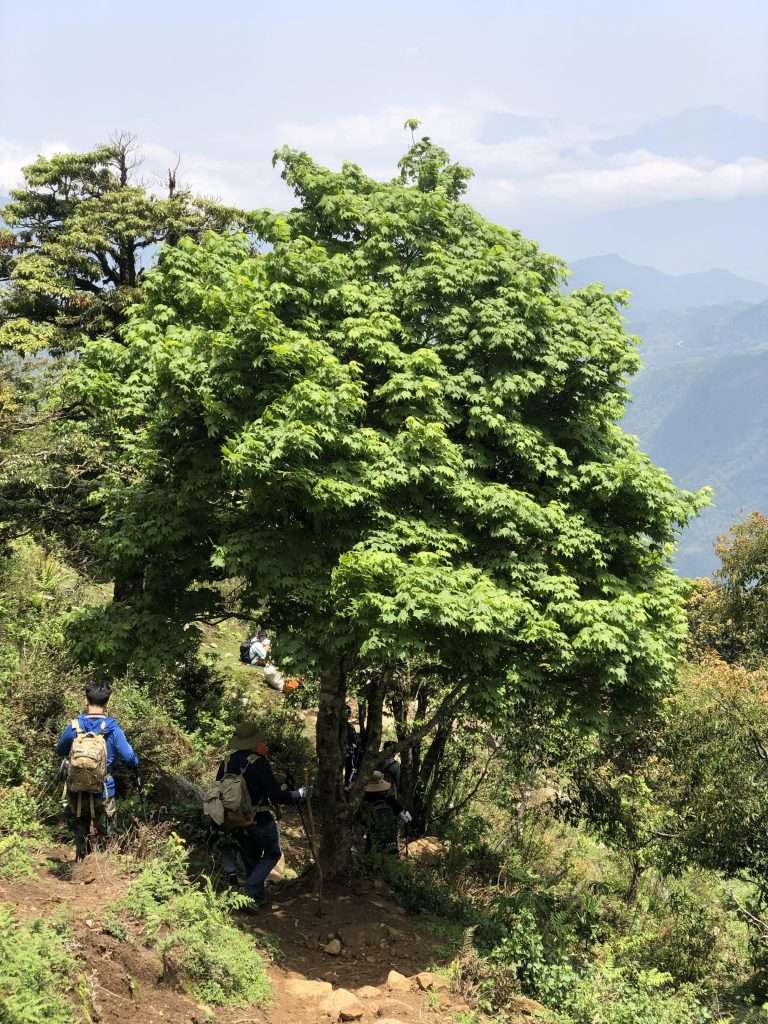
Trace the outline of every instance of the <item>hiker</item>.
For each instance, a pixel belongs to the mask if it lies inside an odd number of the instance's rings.
[[[271,649],[271,643],[265,630],[259,630],[254,636],[245,640],[240,646],[240,660],[247,665],[263,667],[268,663]]]
[[[396,755],[397,744],[391,740],[384,743],[382,749],[382,754],[386,755],[386,759],[381,767],[381,771],[385,779],[390,783],[392,795],[397,798],[400,784],[401,764]]]
[[[392,793],[391,784],[380,771],[374,771],[371,779],[365,787],[364,796],[359,812],[365,828],[365,852],[384,852],[398,856],[398,835],[400,823],[406,828],[412,819],[410,813],[404,809]]]
[[[85,689],[86,711],[70,722],[59,738],[56,749],[58,755],[67,759],[62,766],[62,774],[66,781],[66,789],[68,812],[75,839],[76,861],[82,861],[94,846],[92,835],[103,841],[108,837],[115,812],[115,783],[111,773],[114,762],[118,761],[137,771],[139,760],[116,721],[107,715],[107,707],[111,694],[109,683],[91,683]]]
[[[279,692],[291,692],[299,687],[299,681],[293,677],[285,678],[278,668],[271,661],[271,642],[265,630],[259,630],[254,636],[240,644],[240,659],[244,664],[254,667],[259,667],[263,669],[263,677],[269,687]]]
[[[357,733],[351,719],[352,709],[350,705],[346,705],[344,720],[342,724],[342,743],[344,752],[343,780],[345,789],[350,786],[358,767],[360,750],[360,745]]]
[[[272,810],[278,804],[299,804],[307,799],[311,791],[309,787],[303,786],[291,790],[281,787],[274,775],[268,756],[268,749],[253,723],[240,723],[230,741],[228,757],[219,765],[215,784],[204,794],[204,810],[221,832],[224,841],[221,845],[222,864],[228,883],[237,885],[236,854],[240,854],[246,873],[243,889],[252,901],[247,911],[256,910],[264,900],[266,879],[282,855],[278,825]]]

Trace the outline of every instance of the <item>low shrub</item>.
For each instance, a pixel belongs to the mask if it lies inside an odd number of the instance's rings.
[[[655,971],[640,972],[630,977],[619,967],[601,966],[592,969],[580,978],[570,991],[561,1010],[556,1016],[557,1024],[704,1024],[712,1019],[711,1014],[688,992],[670,990],[670,975]]]
[[[626,969],[655,970],[668,975],[676,987],[689,986],[706,998],[723,992],[734,985],[734,981],[747,975],[749,971],[746,927],[726,908],[720,880],[710,872],[697,875],[691,874],[665,884],[664,904],[653,908],[654,914],[637,914],[635,926],[624,935],[613,936],[610,941],[611,957],[617,965]]]
[[[79,972],[68,945],[66,929],[63,925],[50,924],[39,920],[20,922],[16,920],[11,907],[0,904],[0,1024],[74,1024],[75,1016],[63,993],[71,991],[77,980]]]
[[[262,958],[255,949],[251,938],[236,928],[229,915],[247,902],[241,894],[217,893],[206,877],[199,886],[188,880],[188,855],[183,843],[177,836],[171,836],[162,857],[149,861],[112,911],[126,913],[141,924],[144,942],[162,956],[165,975],[176,980],[195,998],[212,1005],[245,1007],[254,1004],[261,1005],[269,1000],[270,989]]]
[[[44,830],[37,817],[38,809],[37,804],[26,789],[22,786],[0,789],[0,878],[13,878],[32,875],[33,871],[32,855],[39,847],[45,835]]]

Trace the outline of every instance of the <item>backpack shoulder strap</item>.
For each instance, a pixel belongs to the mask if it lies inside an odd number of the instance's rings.
[[[244,775],[250,765],[254,764],[259,758],[259,755],[252,754],[248,756],[244,765],[240,772],[240,776]]]
[[[75,718],[70,722],[70,726],[75,732],[78,735],[83,732],[83,730],[79,720],[79,718]]]

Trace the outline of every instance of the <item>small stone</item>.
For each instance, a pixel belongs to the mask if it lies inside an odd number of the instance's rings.
[[[509,1009],[515,1013],[525,1017],[534,1017],[538,1014],[542,1014],[546,1013],[545,1007],[540,1003],[535,1000],[522,996],[513,996],[510,1001]]]
[[[411,990],[411,983],[409,979],[400,973],[391,969],[388,975],[386,984],[389,991],[397,991],[406,992]]]
[[[363,999],[374,999],[381,996],[381,990],[374,986],[366,985],[356,989],[356,994]]]
[[[342,944],[340,940],[336,938],[332,938],[327,944],[323,946],[323,951],[331,955],[336,956],[340,955],[342,951]]]
[[[87,918],[89,919],[85,919],[85,925],[90,929],[94,928],[94,923],[93,919]]]
[[[440,975],[430,972],[420,972],[414,977],[421,991],[447,991],[450,987],[450,983],[448,979]]]
[[[408,1016],[410,1012],[410,1007],[406,1004],[399,1000],[391,999],[381,1003],[377,1009],[377,1016],[381,1018],[390,1019],[393,1017],[403,1015]]]
[[[364,1010],[362,1003],[354,993],[342,988],[334,991],[323,1000],[319,1007],[321,1012],[328,1016],[334,1021],[353,1021],[358,1020],[363,1016]]]
[[[287,993],[301,1000],[316,1000],[324,998],[333,992],[331,982],[300,979],[290,979],[286,984],[286,989]]]

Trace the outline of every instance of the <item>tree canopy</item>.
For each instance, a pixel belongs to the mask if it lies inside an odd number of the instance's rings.
[[[704,499],[678,490],[617,425],[638,360],[612,296],[595,287],[564,295],[564,266],[518,234],[490,223],[461,199],[470,173],[424,138],[403,157],[397,179],[378,183],[349,163],[336,173],[287,148],[275,156],[298,201],[290,213],[257,217],[265,246],[257,250],[245,239],[209,234],[165,250],[122,337],[105,337],[86,345],[75,391],[121,454],[120,466],[101,480],[103,551],[107,563],[130,557],[145,568],[136,612],[177,629],[193,617],[256,607],[287,638],[286,654],[323,677],[318,727],[321,791],[330,802],[338,750],[322,745],[338,726],[349,673],[364,665],[380,670],[371,700],[384,700],[391,666],[415,658],[445,683],[444,709],[460,698],[484,714],[515,700],[546,695],[581,718],[595,718],[665,690],[685,631],[679,586],[667,563],[675,533]],[[242,582],[224,598],[218,582],[233,578]]]
[[[5,226],[0,228],[0,541],[28,532],[60,536],[78,563],[91,556],[92,530],[98,520],[99,509],[91,503],[94,485],[110,455],[95,432],[81,429],[85,410],[62,400],[59,384],[63,371],[87,339],[111,334],[123,327],[129,307],[140,298],[144,272],[154,261],[160,244],[173,244],[183,237],[199,237],[206,229],[247,229],[247,218],[238,211],[195,196],[177,183],[177,168],[169,171],[164,190],[154,192],[139,176],[142,154],[133,136],[123,134],[89,152],[40,157],[23,170],[24,184],[11,192],[11,201],[1,209]]]

